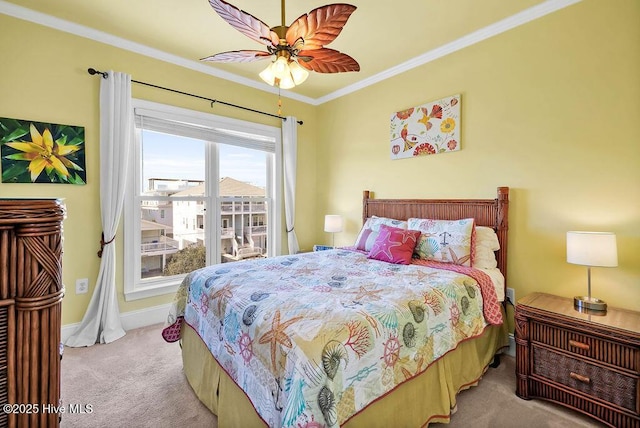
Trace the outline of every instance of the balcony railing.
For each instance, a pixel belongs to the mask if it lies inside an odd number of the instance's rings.
[[[250,233],[251,235],[264,234],[267,232],[267,228],[266,224],[261,226],[257,226],[247,227],[245,225],[244,231],[245,229],[245,233]]]
[[[161,237],[158,241],[142,243],[141,246],[141,252],[143,256],[152,253],[171,253],[176,252],[179,248],[179,241],[166,237]]]
[[[246,226],[242,227],[238,226],[236,230],[233,227],[221,228],[221,238],[231,238],[236,236],[245,235],[263,235],[267,233],[267,225],[262,225],[260,226]]]
[[[221,211],[224,213],[250,213],[248,212],[257,213],[263,213],[267,211],[266,204],[262,203],[259,203],[248,205],[238,203],[234,205],[229,204],[225,204],[221,205]]]
[[[235,232],[234,228],[230,227],[226,227],[228,228],[221,228],[221,237],[224,238],[232,238],[235,236]]]

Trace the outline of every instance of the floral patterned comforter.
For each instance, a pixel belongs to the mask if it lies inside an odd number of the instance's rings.
[[[312,421],[329,427],[338,426],[378,398],[426,369],[429,364],[456,347],[461,340],[481,334],[488,323],[482,312],[486,310],[500,313],[494,288],[481,290],[478,282],[486,282],[482,272],[467,267],[467,274],[418,264],[396,265],[368,259],[365,253],[343,249],[316,252],[216,265],[192,272],[185,279],[178,292],[163,335],[168,341],[185,321],[198,333],[222,368],[246,393],[262,419],[271,427],[303,426]]]

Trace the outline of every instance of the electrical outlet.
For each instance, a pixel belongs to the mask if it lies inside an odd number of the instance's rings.
[[[76,282],[76,294],[84,294],[88,292],[89,285],[87,277],[82,279],[77,279]]]
[[[512,288],[507,288],[506,293],[507,299],[514,305],[516,304],[515,297],[515,290]]]

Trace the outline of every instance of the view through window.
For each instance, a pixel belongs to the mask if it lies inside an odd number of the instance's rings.
[[[146,278],[184,274],[207,265],[207,205],[215,202],[207,194],[205,141],[151,131],[142,130],[142,191],[140,199],[141,243],[140,259],[141,277]],[[218,150],[219,176],[218,187],[220,235],[216,263],[242,260],[267,256],[267,230],[268,202],[265,194],[267,175],[267,153],[242,147],[220,144]]]
[[[279,199],[275,190],[279,158],[276,141],[279,129],[255,124],[244,125],[231,120],[217,122],[200,113],[195,112],[193,118],[184,115],[184,110],[174,108],[179,114],[175,118],[163,111],[146,116],[138,112],[149,114],[149,110],[136,110],[137,138],[133,155],[125,224],[125,295],[127,299],[145,297],[158,294],[151,289],[170,291],[169,286],[175,287],[187,273],[210,264],[236,262],[248,259],[266,257],[274,253],[276,247],[273,241],[275,201]]]

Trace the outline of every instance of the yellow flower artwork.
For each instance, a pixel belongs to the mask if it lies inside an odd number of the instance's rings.
[[[2,169],[2,183],[53,183],[86,184],[84,127],[36,122],[9,118],[0,118],[0,157]]]
[[[460,150],[460,95],[458,94],[418,106],[399,111],[391,115],[390,124],[390,150],[392,159],[397,159],[449,152]]]

